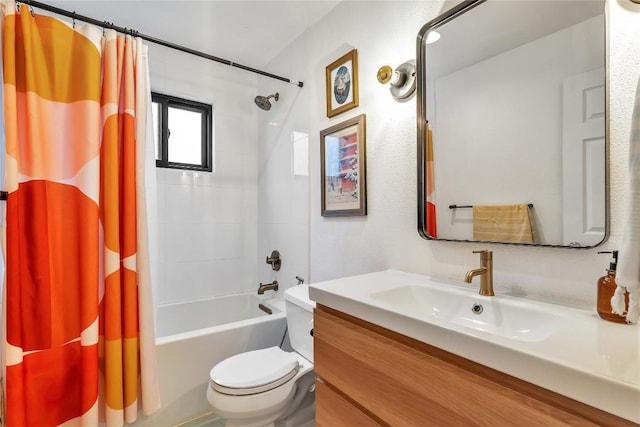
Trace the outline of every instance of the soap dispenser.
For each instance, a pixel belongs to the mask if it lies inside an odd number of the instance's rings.
[[[599,254],[606,253],[612,254],[612,258],[606,275],[600,278],[597,285],[597,311],[600,317],[605,320],[618,323],[627,323],[625,317],[612,312],[611,301],[617,286],[615,280],[618,255],[617,249],[612,251],[604,251],[598,252]],[[628,301],[629,295],[627,291],[625,294],[625,305],[628,310]]]

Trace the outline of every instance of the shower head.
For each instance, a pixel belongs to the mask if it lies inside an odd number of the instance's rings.
[[[270,98],[274,98],[275,102],[279,100],[279,93],[276,92],[276,93],[267,97],[261,96],[256,96],[254,101],[258,107],[266,111],[270,110],[272,106],[269,100]]]

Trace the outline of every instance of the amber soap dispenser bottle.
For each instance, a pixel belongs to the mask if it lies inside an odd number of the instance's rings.
[[[597,285],[597,311],[600,317],[605,320],[618,323],[627,323],[625,317],[612,312],[611,301],[617,286],[615,280],[618,255],[617,249],[612,251],[606,251],[598,252],[599,254],[606,253],[612,254],[612,258],[606,275],[600,278]],[[628,310],[628,301],[629,295],[627,291],[625,294],[625,305]]]

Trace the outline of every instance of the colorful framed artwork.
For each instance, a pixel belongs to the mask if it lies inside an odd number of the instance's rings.
[[[327,117],[332,117],[356,107],[359,105],[358,94],[358,71],[357,50],[353,49],[326,67],[326,87]]]
[[[362,114],[331,127],[320,132],[321,160],[321,215],[326,217],[339,216],[363,216],[367,214],[366,205],[366,116]]]

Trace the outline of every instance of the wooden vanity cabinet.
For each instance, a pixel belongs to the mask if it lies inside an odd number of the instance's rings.
[[[485,426],[489,427],[512,426],[639,426],[626,420],[434,347],[319,304],[314,312],[314,366],[318,376],[316,391],[316,427],[359,426]]]

